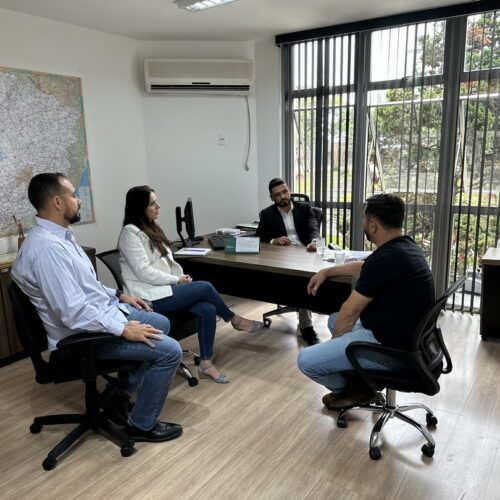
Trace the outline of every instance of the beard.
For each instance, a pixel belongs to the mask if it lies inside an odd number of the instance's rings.
[[[69,218],[69,222],[70,224],[74,224],[80,221],[81,217],[80,210],[78,210],[73,216]]]
[[[275,202],[280,207],[286,207],[290,205],[290,199],[284,199],[280,201]]]

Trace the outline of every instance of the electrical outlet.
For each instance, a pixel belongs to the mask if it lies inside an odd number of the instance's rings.
[[[226,138],[224,134],[218,134],[218,145],[221,146],[225,146],[226,144]]]

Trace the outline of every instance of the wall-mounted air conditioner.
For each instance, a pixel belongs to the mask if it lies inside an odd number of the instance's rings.
[[[223,59],[146,59],[144,63],[146,91],[150,93],[187,93],[225,94],[234,95],[249,95],[252,78],[252,61],[248,60]]]

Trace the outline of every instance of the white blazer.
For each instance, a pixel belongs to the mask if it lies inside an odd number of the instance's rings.
[[[122,228],[118,242],[118,248],[120,252],[119,261],[125,285],[125,293],[150,300],[158,300],[172,295],[171,285],[178,283],[179,278],[183,273],[182,267],[174,260],[171,250],[167,247],[167,256],[163,258],[158,250],[151,250],[148,236],[135,225],[129,224]]]

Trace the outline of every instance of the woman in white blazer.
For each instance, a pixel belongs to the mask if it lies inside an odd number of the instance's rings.
[[[230,380],[220,372],[212,363],[217,314],[226,322],[230,321],[234,328],[239,331],[255,332],[264,326],[261,322],[249,320],[241,317],[229,309],[213,286],[206,281],[193,281],[189,275],[184,274],[182,268],[174,259],[164,232],[155,221],[159,216],[160,207],[154,190],[147,186],[137,186],[128,191],[126,197],[125,215],[118,243],[120,254],[120,265],[125,285],[126,293],[141,297],[151,301],[153,310],[166,316],[177,311],[188,310],[198,317],[198,334],[201,361],[198,367],[200,378],[210,378],[218,383],[226,383]]]

